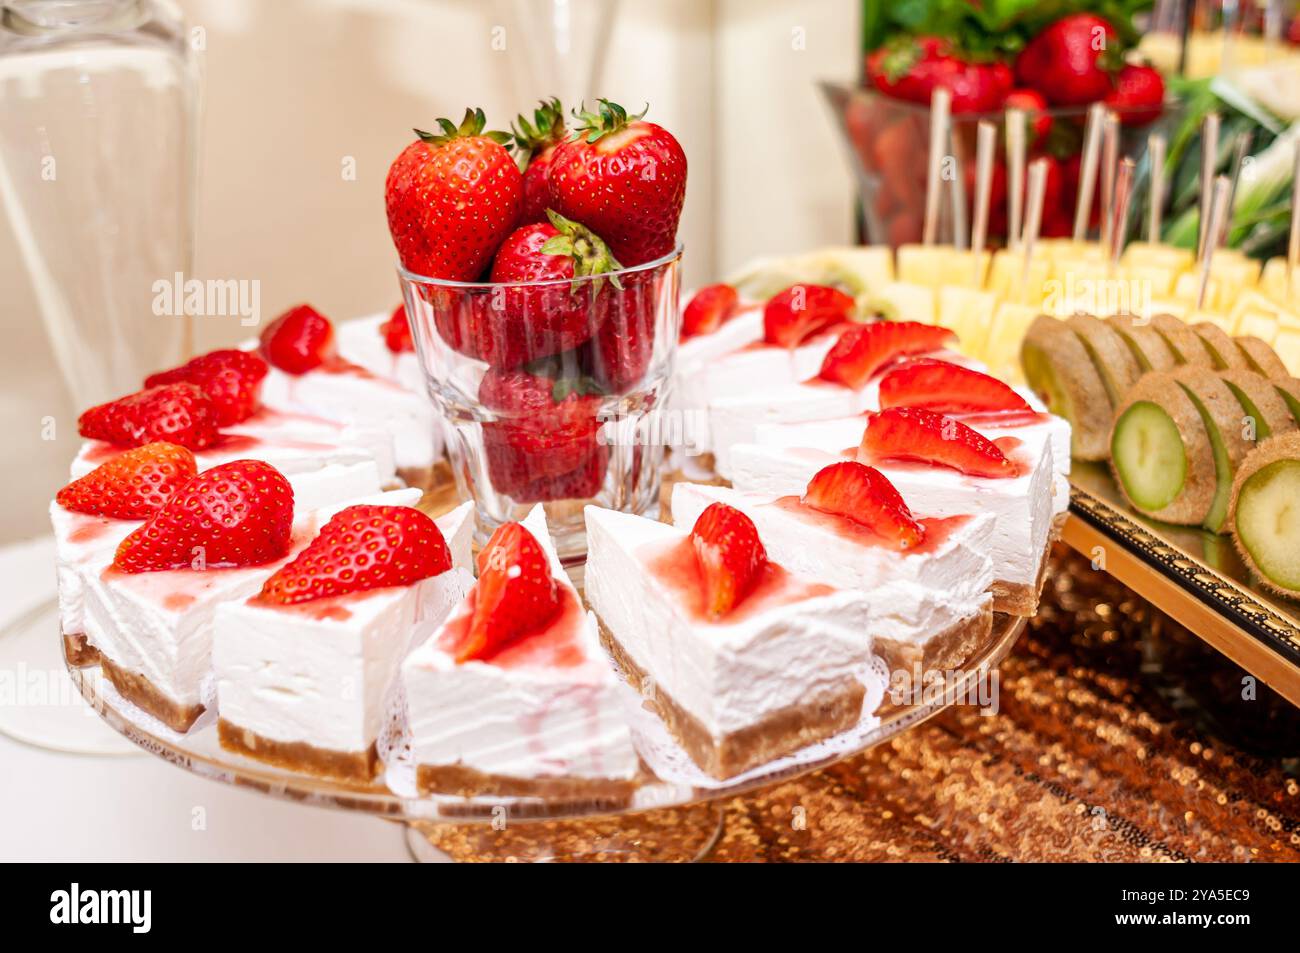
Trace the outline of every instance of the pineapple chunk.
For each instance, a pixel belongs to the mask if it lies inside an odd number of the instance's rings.
[[[1137,267],[1166,269],[1175,274],[1191,267],[1194,260],[1194,253],[1190,250],[1163,244],[1153,244],[1146,242],[1133,242],[1126,247],[1121,258],[1121,265],[1128,267]]]
[[[1001,301],[996,308],[985,346],[985,362],[994,376],[1012,383],[1023,383],[1023,373],[1020,366],[1019,354],[1022,341],[1029,326],[1040,312],[1035,308],[1027,305]]]
[[[875,296],[876,300],[885,305],[891,320],[907,320],[935,324],[936,312],[935,291],[930,287],[914,283],[901,281],[893,281],[884,285]]]
[[[1002,249],[993,256],[986,290],[999,297],[1015,303],[1024,304],[1037,309],[1042,307],[1047,292],[1050,275],[1050,265],[1047,259],[1036,254],[1030,263],[1027,276],[1024,271],[1024,257],[1020,252]]]
[[[956,285],[941,285],[938,291],[938,310],[937,323],[954,331],[957,335],[961,352],[977,359],[983,359],[986,344],[997,300],[996,296],[989,292]]]
[[[899,247],[896,254],[896,273],[899,281],[935,287],[950,280],[950,275],[955,274],[956,265],[953,261],[954,256],[961,255],[953,247],[945,245],[932,245],[906,244]]]
[[[1300,375],[1300,328],[1280,328],[1272,345],[1279,357],[1293,375]]]
[[[1300,329],[1300,314],[1285,308],[1262,291],[1249,289],[1242,292],[1232,304],[1229,314],[1234,323],[1239,324],[1242,316],[1249,314],[1267,315],[1282,326]]]
[[[1238,317],[1235,333],[1239,336],[1254,336],[1268,344],[1272,345],[1278,336],[1279,328],[1276,316],[1270,313],[1254,310],[1244,312]]]
[[[1260,290],[1276,301],[1284,304],[1288,302],[1287,274],[1287,260],[1282,257],[1274,257],[1264,265],[1260,281]],[[1290,287],[1290,304],[1300,306],[1300,265],[1292,272]]]

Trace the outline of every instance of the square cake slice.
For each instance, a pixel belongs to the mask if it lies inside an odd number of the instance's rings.
[[[705,587],[689,530],[589,505],[585,510],[589,552],[586,573],[586,594],[604,626],[612,654],[628,678],[655,705],[668,728],[699,768],[716,779],[726,779],[849,729],[860,719],[865,691],[863,677],[871,660],[870,599],[864,592],[837,589],[769,562],[761,563],[748,593],[724,615],[705,609]]]
[[[418,788],[424,793],[566,797],[627,802],[641,768],[624,715],[625,693],[600,644],[595,617],[584,608],[555,551],[541,506],[536,506],[519,524],[502,524],[478,558],[479,579],[451,615],[402,665]]]
[[[285,605],[259,597],[222,604],[217,610],[212,657],[217,684],[219,738],[225,748],[288,769],[361,781],[370,780],[379,769],[376,743],[385,722],[401,663],[413,645],[445,619],[472,584],[470,546],[473,527],[473,504],[467,502],[435,522],[448,549],[451,564],[444,571],[409,583],[336,594]]]

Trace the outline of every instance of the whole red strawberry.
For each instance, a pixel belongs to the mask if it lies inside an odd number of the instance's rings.
[[[444,537],[434,521],[424,513],[408,506],[354,505],[341,510],[330,519],[305,549],[268,579],[261,590],[260,598],[271,603],[295,604],[332,596],[390,586],[406,586],[449,570],[452,562]]]
[[[583,378],[558,380],[524,371],[491,367],[480,384],[479,398],[484,406],[498,414],[498,419],[482,424],[489,477],[494,488],[520,502],[572,498],[571,487],[603,481],[608,449],[599,442],[601,400],[592,384]]]
[[[623,275],[620,287],[606,286],[596,301],[597,330],[590,345],[590,374],[598,386],[608,395],[623,394],[635,388],[644,378],[652,360],[655,342],[657,303],[662,295],[657,275],[650,271]]]
[[[285,476],[267,463],[254,460],[237,460],[208,469],[192,478],[140,527],[124,539],[116,551],[113,566],[120,571],[130,573],[190,568],[198,570],[265,564],[285,556],[289,549],[293,516],[293,491]]]
[[[150,375],[145,381],[145,388],[180,382],[188,382],[199,386],[211,401],[216,412],[218,426],[229,426],[246,420],[260,409],[262,382],[268,372],[267,363],[255,353],[238,349],[220,349],[197,357],[176,368]]]
[[[149,388],[85,411],[78,420],[78,431],[84,437],[103,441],[125,447],[133,447],[156,441],[167,441],[195,450],[205,449],[217,441],[217,412],[211,401],[197,385],[190,383],[176,383]]]
[[[603,241],[588,229],[548,209],[549,222],[526,225],[514,231],[501,246],[494,261],[490,279],[505,286],[483,297],[479,307],[469,314],[473,325],[460,335],[471,355],[494,365],[510,367],[573,348],[592,337],[599,315],[591,303],[615,289],[601,276],[620,268]]]
[[[1000,109],[1013,84],[1011,70],[1001,62],[978,63],[968,61],[955,54],[948,40],[933,36],[920,36],[881,48],[868,55],[867,66],[868,77],[877,89],[891,97],[929,105],[934,89],[945,88],[952,94],[951,109],[952,113],[991,112]]]
[[[1152,66],[1127,64],[1115,75],[1115,88],[1104,99],[1105,104],[1116,111],[1122,124],[1128,126],[1140,126],[1148,124],[1159,118],[1162,113],[1165,93],[1165,86],[1161,73]]]
[[[601,98],[598,112],[577,111],[578,127],[573,137],[557,146],[551,160],[550,178],[551,208],[602,236],[619,262],[628,268],[663,257],[673,250],[686,191],[687,159],[679,143],[664,127],[642,120],[643,113],[630,117],[620,105]]]
[[[125,520],[146,519],[162,508],[167,501],[197,473],[194,455],[187,448],[164,442],[155,442],[123,452],[58,491],[56,502],[67,510]]]
[[[1117,55],[1117,51],[1106,55],[1117,46],[1116,32],[1109,22],[1092,14],[1078,13],[1057,20],[1028,42],[1017,58],[1015,66],[1016,79],[1020,84],[1042,92],[1051,103],[1058,105],[1080,105],[1100,100],[1111,91],[1111,79],[1106,67]]]
[[[461,641],[454,648],[457,663],[488,658],[517,640],[548,625],[561,610],[561,590],[553,576],[549,559],[540,542],[520,523],[504,523],[496,529],[478,557],[479,578],[472,594],[473,606],[470,622]]]
[[[523,172],[523,202],[518,225],[547,222],[546,211],[550,203],[549,184],[548,180],[551,161],[556,147],[565,137],[567,133],[562,105],[557,98],[540,102],[531,122],[521,113],[512,127],[516,157]]]
[[[389,350],[394,353],[413,352],[415,349],[408,317],[404,304],[399,304],[388,319],[380,325],[380,331]]]
[[[522,175],[504,146],[510,135],[503,132],[484,132],[486,122],[482,109],[467,110],[459,128],[448,119],[438,119],[441,135],[415,130],[419,139],[408,146],[390,166],[384,190],[390,233],[403,268],[422,276],[455,281],[475,281],[486,269],[495,251],[518,221],[523,195]]]
[[[261,334],[259,345],[261,353],[271,365],[289,374],[298,375],[306,373],[335,358],[337,354],[334,330],[330,321],[308,304],[292,307],[266,327]]]

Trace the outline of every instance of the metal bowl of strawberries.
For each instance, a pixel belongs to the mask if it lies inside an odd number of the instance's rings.
[[[387,210],[411,332],[432,400],[445,419],[450,460],[460,494],[475,500],[483,540],[501,523],[520,519],[534,504],[543,503],[561,557],[578,561],[585,555],[583,508],[589,503],[643,515],[657,508],[663,448],[651,425],[665,400],[679,333],[679,220],[685,196],[686,156],[669,131],[604,99],[566,116],[558,101],[542,101],[531,117],[518,116],[510,133],[488,131],[482,110],[468,110],[460,124],[439,119],[437,132],[421,132],[391,164],[386,184]]]

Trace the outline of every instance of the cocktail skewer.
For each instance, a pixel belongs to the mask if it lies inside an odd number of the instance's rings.
[[[1115,207],[1112,214],[1112,232],[1108,239],[1110,243],[1108,247],[1110,268],[1113,273],[1118,267],[1126,239],[1128,213],[1130,206],[1135,162],[1130,158],[1125,158],[1120,162],[1116,176],[1115,193]]]
[[[1119,139],[1120,125],[1118,115],[1113,111],[1107,111],[1103,120],[1101,171],[1101,208],[1102,212],[1101,237],[1103,244],[1108,241],[1112,231],[1116,177],[1119,154]]]
[[[1022,226],[1026,160],[1025,127],[1026,117],[1024,111],[1017,109],[1008,109],[1006,113],[1007,197],[1008,205],[1008,246],[1014,248],[1018,245]]]
[[[941,191],[941,176],[948,139],[951,94],[947,89],[937,88],[932,92],[930,118],[929,154],[925,211],[923,226],[923,245],[933,245],[936,239]]]
[[[1164,170],[1166,155],[1166,140],[1163,134],[1156,133],[1148,136],[1148,152],[1150,168],[1149,186],[1148,234],[1147,241],[1154,246],[1160,242],[1165,179]]]
[[[1089,108],[1084,135],[1078,192],[1073,231],[1073,239],[1076,243],[1084,241],[1087,234],[1092,205],[1097,169],[1102,125],[1104,120],[1104,105],[1094,102]]]
[[[1021,241],[1021,249],[1023,257],[1020,300],[1024,300],[1028,285],[1032,257],[1040,234],[1047,175],[1047,159],[1039,158],[1030,163],[1028,170],[1028,182],[1025,223]]]
[[[996,140],[996,128],[992,122],[980,121],[977,127],[975,192],[975,202],[970,243],[973,261],[975,287],[979,287],[981,283],[981,270],[980,263],[985,249],[990,208],[992,175]]]
[[[1209,216],[1209,228],[1208,235],[1217,235],[1226,218],[1231,183],[1227,176],[1218,176],[1214,181]],[[1217,243],[1207,240],[1200,263],[1200,273],[1197,300],[1197,310],[1203,309],[1210,278],[1212,257]]]
[[[1204,256],[1214,185],[1214,176],[1217,159],[1220,119],[1219,113],[1211,112],[1204,118],[1202,129],[1202,159],[1200,179],[1201,192],[1197,249],[1198,260]]]

